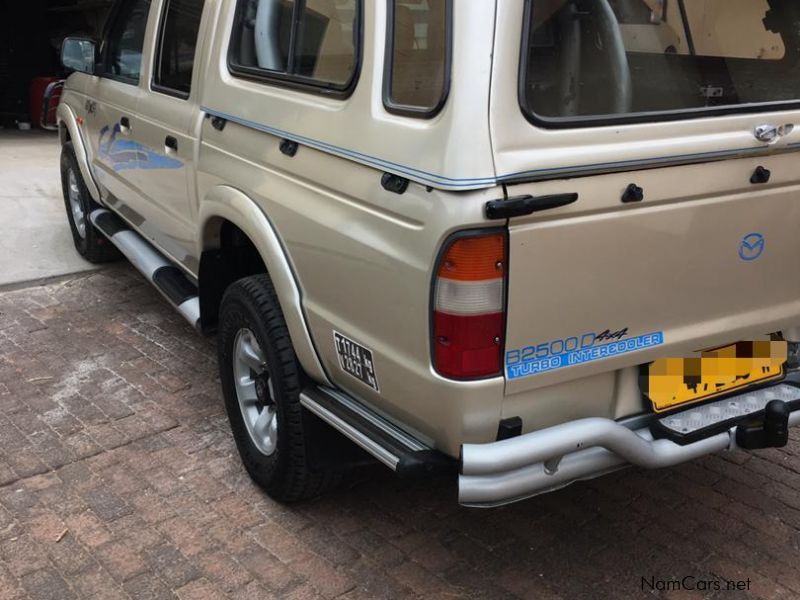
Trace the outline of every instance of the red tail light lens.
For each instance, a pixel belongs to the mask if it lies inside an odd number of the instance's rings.
[[[502,354],[504,343],[505,312],[505,290],[507,266],[507,238],[505,233],[495,232],[472,235],[458,235],[447,243],[440,262],[434,284],[433,323],[433,354],[435,368],[441,375],[456,379],[472,379],[500,375],[502,371]]]

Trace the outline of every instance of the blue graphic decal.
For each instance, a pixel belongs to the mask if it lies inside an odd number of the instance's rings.
[[[506,374],[508,379],[516,379],[599,360],[662,345],[664,341],[664,332],[654,332],[644,335],[627,339],[623,339],[597,344],[598,337],[594,334],[586,334],[580,338],[574,337],[520,350],[509,350],[506,355]],[[553,348],[560,348],[557,353],[549,352]]]
[[[739,257],[744,261],[754,261],[761,257],[765,249],[765,238],[762,234],[754,232],[746,235],[739,244]]]
[[[678,164],[695,162],[711,158],[721,158],[764,153],[764,146],[677,155],[658,156],[649,158],[538,169],[527,170],[490,177],[476,178],[452,178],[408,166],[307,137],[233,115],[202,105],[201,110],[210,116],[217,116],[246,127],[291,140],[332,154],[359,161],[386,170],[403,174],[414,180],[450,188],[476,188],[493,186],[506,181],[512,182],[526,178],[535,178],[582,173],[589,173],[611,169],[621,170],[630,167],[641,166]],[[786,146],[792,149],[800,149],[800,142]]]
[[[111,129],[107,126],[100,131],[99,152],[100,156],[111,164],[113,169],[117,172],[135,169],[177,169],[185,166],[182,161],[156,152],[138,142],[118,137],[121,132],[121,125],[117,124]]]

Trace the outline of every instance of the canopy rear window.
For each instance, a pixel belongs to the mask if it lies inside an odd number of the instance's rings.
[[[520,104],[531,121],[547,125],[597,124],[685,118],[713,114],[793,107],[800,96],[800,3],[793,0],[527,0],[520,78]]]

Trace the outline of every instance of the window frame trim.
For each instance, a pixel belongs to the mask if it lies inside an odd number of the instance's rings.
[[[350,79],[344,84],[326,82],[303,76],[236,64],[234,57],[234,48],[241,40],[241,30],[238,26],[241,21],[245,3],[250,0],[236,0],[236,4],[227,52],[226,62],[229,73],[234,77],[268,85],[346,101],[354,93],[361,75],[364,51],[364,0],[356,0],[356,15],[354,24],[355,40],[355,63]],[[293,25],[290,41],[290,54],[287,61],[287,68],[293,64],[292,51],[294,45],[299,13],[299,8],[305,8],[305,0],[294,0]]]
[[[387,15],[382,92],[384,109],[391,114],[421,119],[431,119],[438,115],[444,108],[450,96],[452,76],[453,44],[453,0],[445,0],[445,69],[441,96],[436,104],[432,107],[422,107],[395,102],[392,98],[392,88],[394,68],[395,12],[397,0],[387,0]]]
[[[525,0],[522,33],[517,80],[517,98],[520,109],[526,120],[534,126],[549,130],[574,130],[612,126],[662,123],[738,115],[796,110],[800,107],[800,99],[710,107],[703,107],[662,111],[647,111],[617,115],[611,114],[562,117],[548,117],[537,114],[528,104],[526,90],[526,76],[529,63],[529,45],[532,33],[531,25],[533,5],[536,0]]]
[[[142,46],[142,60],[140,66],[139,76],[137,79],[114,74],[108,71],[110,36],[119,14],[126,2],[125,0],[116,0],[111,9],[106,20],[103,30],[101,44],[99,51],[100,60],[96,66],[94,74],[98,77],[118,82],[136,87],[139,87],[143,79],[145,50],[147,33],[145,27],[145,33]],[[149,4],[148,13],[148,19],[153,8],[153,0],[148,0]]]
[[[190,89],[188,93],[170,87],[157,82],[156,77],[159,72],[167,21],[167,14],[173,0],[164,0],[158,22],[156,39],[154,48],[153,65],[150,81],[150,89],[155,92],[183,100],[190,100],[194,85],[190,82]],[[201,21],[198,27],[197,39],[195,43],[195,60],[197,57],[202,25],[202,12],[201,15]],[[192,78],[194,78],[194,71],[195,65],[193,64]],[[203,0],[203,12],[205,9],[205,0]]]

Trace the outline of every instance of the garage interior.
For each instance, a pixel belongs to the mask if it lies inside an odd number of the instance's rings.
[[[42,129],[43,96],[50,83],[61,81],[66,74],[60,64],[60,48],[63,39],[70,35],[98,37],[113,0],[0,0],[0,137],[0,267],[0,291],[89,270],[93,267],[75,253],[70,231],[66,220],[59,165],[60,147],[57,132]],[[48,112],[46,125],[55,125],[55,101]],[[0,598],[3,586],[0,581]]]
[[[27,123],[35,128],[39,127],[42,95],[49,83],[66,75],[59,61],[61,42],[69,35],[81,35],[89,37],[98,37],[113,0],[0,0],[2,18],[0,22],[0,128],[27,129]]]

